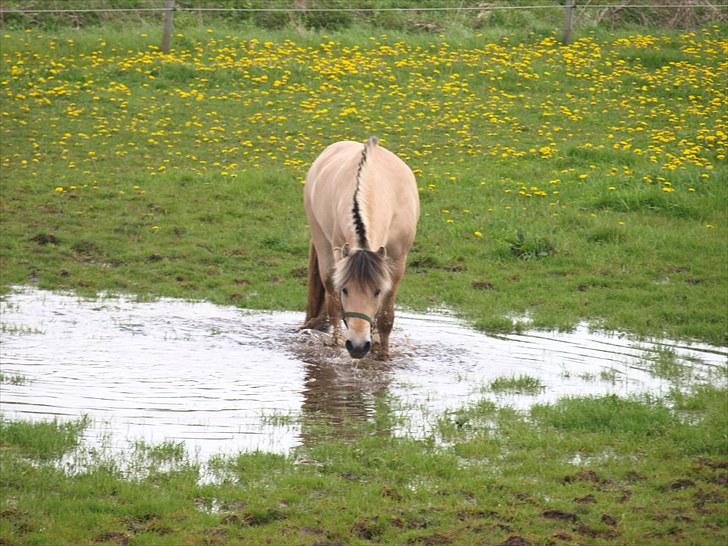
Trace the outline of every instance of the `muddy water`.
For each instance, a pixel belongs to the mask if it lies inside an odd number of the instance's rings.
[[[393,411],[403,418],[398,433],[425,434],[441,412],[483,398],[520,408],[570,395],[617,393],[665,392],[671,383],[650,373],[649,359],[660,346],[671,347],[689,366],[694,377],[708,377],[726,362],[727,349],[700,345],[638,343],[625,336],[591,333],[583,326],[570,333],[530,333],[493,337],[478,333],[448,314],[399,312],[392,338],[394,357],[388,364],[372,360],[352,361],[343,349],[328,346],[328,335],[298,330],[303,314],[294,312],[252,312],[200,302],[188,302],[170,299],[141,303],[128,296],[93,299],[20,287],[0,301],[2,328],[1,360],[4,377],[20,375],[28,380],[19,384],[2,383],[0,409],[5,418],[74,418],[87,414],[92,422],[85,435],[88,445],[124,450],[135,442],[182,442],[189,452],[203,460],[214,454],[257,449],[282,453],[303,442],[315,441],[305,425],[307,416],[333,424],[372,417],[379,394],[388,395]],[[525,374],[539,379],[544,388],[531,394],[493,393],[487,386],[495,379]]]

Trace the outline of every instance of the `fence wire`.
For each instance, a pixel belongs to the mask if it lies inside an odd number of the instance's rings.
[[[185,7],[181,6],[169,7],[127,8],[90,8],[10,9],[0,8],[0,14],[42,14],[77,13],[166,12],[171,11],[182,12],[279,13],[289,13],[346,12],[351,13],[374,12],[399,12],[502,11],[556,9],[564,9],[563,5],[553,4],[541,5],[509,6],[498,5],[488,6],[466,6],[456,7],[452,6],[432,7],[333,7],[308,8],[295,6],[287,7],[249,8],[219,7]],[[622,9],[647,8],[670,8],[674,9],[699,8],[719,9],[728,8],[728,3],[721,4],[648,4],[596,4],[574,5],[577,10],[617,8]]]

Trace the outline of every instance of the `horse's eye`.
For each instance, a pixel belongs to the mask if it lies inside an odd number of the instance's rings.
[[[347,296],[348,294],[348,289],[344,287],[343,289],[342,287],[342,291],[343,295]]]
[[[381,291],[380,289],[376,289],[375,292],[375,297],[378,297],[380,295]]]

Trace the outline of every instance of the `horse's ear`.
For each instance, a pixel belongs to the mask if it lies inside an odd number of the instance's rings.
[[[382,246],[377,250],[377,254],[383,258],[386,258],[387,254],[386,252],[386,248],[383,246]]]
[[[344,258],[348,257],[350,253],[350,247],[349,243],[347,243],[342,247],[341,252],[341,256]]]

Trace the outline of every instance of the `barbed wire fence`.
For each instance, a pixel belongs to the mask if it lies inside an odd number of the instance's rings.
[[[353,15],[371,13],[479,13],[529,11],[563,9],[564,13],[563,19],[562,42],[569,44],[572,40],[576,11],[601,11],[596,19],[601,20],[627,10],[661,9],[674,10],[674,20],[683,17],[692,10],[709,10],[717,21],[728,19],[728,3],[716,3],[709,0],[684,0],[640,3],[633,1],[610,3],[588,1],[577,3],[577,0],[562,0],[558,3],[542,4],[513,4],[509,5],[482,3],[474,5],[444,6],[383,6],[379,7],[363,6],[359,7],[345,6],[311,6],[304,0],[294,0],[291,6],[261,6],[257,7],[190,5],[181,4],[178,0],[164,0],[164,5],[151,6],[109,7],[100,6],[96,7],[6,8],[4,2],[0,0],[0,24],[4,25],[6,15],[61,15],[65,14],[77,17],[81,14],[122,14],[126,13],[149,14],[161,14],[163,21],[162,39],[160,49],[164,52],[170,51],[174,22],[174,14],[180,12],[203,14],[320,14],[343,13]]]

